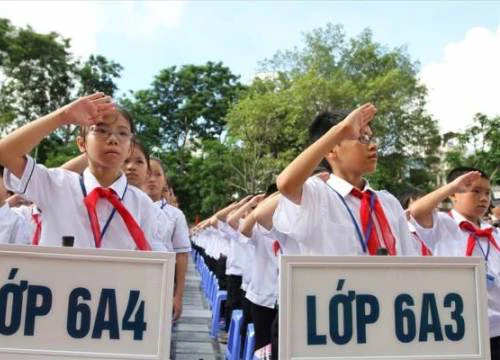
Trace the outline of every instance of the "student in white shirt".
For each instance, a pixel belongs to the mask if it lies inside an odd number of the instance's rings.
[[[232,228],[235,233],[230,242],[230,248],[227,260],[226,271],[227,279],[226,277],[228,295],[226,305],[226,323],[230,322],[231,314],[234,309],[244,309],[245,290],[242,288],[243,280],[243,273],[247,259],[246,243],[245,238],[241,239],[239,232],[240,220],[246,217],[257,205],[260,201],[264,198],[265,194],[260,194],[253,197],[229,215],[227,223]],[[246,314],[248,319],[250,312],[248,307],[246,307]]]
[[[10,209],[17,214],[21,216],[24,220],[25,233],[27,234],[29,244],[34,245],[39,245],[41,235],[42,223],[42,215],[40,210],[34,204],[28,205],[22,205],[15,207],[9,202]]]
[[[375,191],[363,177],[375,171],[377,163],[377,146],[370,124],[376,112],[376,108],[371,104],[365,104],[352,112],[344,119],[344,114],[327,112],[319,115],[312,124],[310,131],[317,140],[299,155],[279,176],[277,180],[278,187],[283,196],[274,215],[273,223],[276,229],[297,241],[303,255],[375,255],[379,253],[393,255],[417,255],[416,245],[411,240],[404,211],[396,198],[387,191]],[[316,177],[310,176],[323,159],[333,169],[333,173],[326,182]]]
[[[132,139],[135,131],[132,119],[123,111],[115,108],[110,98],[101,93],[97,93],[79,99],[51,113],[16,130],[0,140],[0,161],[8,170],[4,178],[7,187],[37,204],[43,211],[43,224],[40,245],[61,246],[61,237],[74,236],[74,247],[97,247],[135,250],[149,250],[159,230],[151,200],[145,193],[129,185],[120,168],[132,150]],[[62,169],[49,169],[36,163],[28,154],[44,137],[66,124],[80,125],[80,135],[77,139],[79,149],[87,154],[89,167],[81,175]]]
[[[272,216],[277,205],[278,195],[276,186],[270,186],[266,192],[267,198],[260,203],[246,218],[240,228],[242,235],[249,238],[249,243],[252,245],[253,253],[250,258],[252,262],[251,269],[252,273],[246,293],[246,299],[250,302],[251,318],[254,324],[255,332],[255,349],[259,349],[271,343],[271,325],[277,314],[278,276],[278,254],[274,252],[277,241],[279,244],[279,236],[272,226]],[[258,219],[260,219],[264,225],[259,224]]]
[[[404,193],[401,197],[400,201],[402,206],[406,213],[408,221],[408,225],[411,237],[416,244],[422,256],[432,256],[432,252],[429,247],[425,242],[418,234],[413,223],[410,220],[411,217],[409,212],[409,208],[413,202],[422,197],[425,193],[419,190],[415,189],[410,189]]]
[[[126,159],[122,169],[125,174],[130,185],[134,186],[139,189],[145,191],[146,184],[151,174],[150,159],[149,152],[143,144],[135,138],[132,154]],[[153,250],[162,251],[174,252],[174,247],[172,239],[175,229],[175,221],[166,213],[156,206],[154,206],[159,227],[161,234],[159,235],[161,244],[163,245],[163,248],[155,248]]]
[[[481,220],[488,210],[491,199],[491,184],[488,175],[478,169],[467,167],[459,167],[452,170],[447,177],[447,184],[416,201],[410,207],[410,212],[413,218],[418,235],[428,244],[435,256],[483,256],[487,265],[487,276],[486,280],[488,297],[488,306],[489,328],[492,359],[500,359],[500,230]],[[449,213],[437,212],[438,205],[447,198],[451,199],[453,208]]]
[[[220,289],[227,290],[227,277],[226,273],[227,269],[227,259],[231,249],[231,239],[238,233],[226,223],[228,216],[243,205],[247,201],[252,197],[248,196],[239,201],[229,203],[228,205],[217,212],[209,219],[209,223],[213,226],[217,228],[220,233],[220,236],[216,238],[218,245],[214,244],[213,245],[218,247],[220,255],[215,266],[215,272],[219,282]]]
[[[231,203],[213,215],[207,222],[212,227],[218,232],[218,237],[208,241],[206,248],[207,257],[213,252],[212,248],[216,248],[216,251],[225,254],[218,259],[214,265],[221,289],[228,290],[228,297],[224,307],[225,325],[225,332],[220,337],[221,342],[227,342],[227,332],[229,328],[232,310],[242,308],[241,299],[243,298],[241,286],[242,280],[242,263],[241,252],[235,252],[239,235],[238,231],[228,224],[228,219],[241,208],[250,200],[251,196],[247,196],[239,201]],[[234,218],[234,222],[239,224],[239,219]],[[236,255],[240,256],[238,262]]]
[[[191,246],[189,238],[189,230],[186,218],[183,212],[179,209],[168,204],[166,200],[162,196],[163,190],[166,183],[166,176],[161,161],[152,157],[149,161],[151,172],[144,186],[145,190],[158,207],[173,221],[173,229],[171,241],[173,249],[176,253],[176,268],[175,279],[174,302],[174,308],[173,321],[177,320],[181,316],[182,310],[182,304],[185,282],[185,275],[187,270],[188,254],[191,250]]]
[[[0,165],[0,244],[17,244],[30,245],[30,236],[28,224],[22,216],[11,209],[7,200],[9,196],[8,192],[4,185],[3,180],[4,168]]]
[[[128,184],[142,190],[151,171],[149,164],[149,152],[141,142],[137,139],[133,138],[133,146],[130,155],[125,161],[122,169],[127,179]],[[155,213],[154,215],[158,223],[157,232],[151,243],[152,250],[157,251],[173,251],[172,241],[171,241],[174,225],[172,220],[162,211],[152,204]],[[88,166],[88,161],[85,153],[66,162],[60,168],[82,174]],[[125,110],[121,110],[125,113]]]

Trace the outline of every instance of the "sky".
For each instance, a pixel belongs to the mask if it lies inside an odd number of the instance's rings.
[[[427,111],[437,119],[443,132],[461,130],[470,123],[475,113],[480,112],[490,115],[500,115],[499,87],[500,81],[500,2],[492,1],[347,1],[181,1],[40,1],[0,1],[0,17],[8,18],[17,26],[31,25],[38,32],[55,31],[72,39],[72,51],[83,58],[91,54],[100,54],[121,64],[125,68],[118,83],[121,92],[146,88],[161,69],[174,65],[203,64],[209,61],[221,61],[246,82],[250,81],[258,71],[258,63],[280,50],[302,47],[303,34],[330,22],[343,24],[349,37],[356,36],[366,27],[372,30],[376,41],[390,47],[405,46],[412,59],[420,63],[419,78],[428,88]]]

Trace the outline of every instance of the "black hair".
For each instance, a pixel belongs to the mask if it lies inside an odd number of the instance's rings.
[[[4,175],[4,170],[5,170],[4,166],[0,165],[0,176],[3,177]]]
[[[269,185],[266,191],[265,196],[266,198],[271,195],[277,192],[278,190],[276,183],[273,183]]]
[[[346,118],[349,112],[345,110],[334,110],[332,111],[325,111],[318,114],[313,121],[309,127],[309,140],[311,144],[316,141],[320,138],[334,126],[336,125]]]
[[[449,172],[447,176],[447,183],[449,183],[453,181],[457,178],[469,172],[476,171],[480,173],[482,178],[484,178],[488,180],[490,180],[489,176],[483,171],[479,169],[473,167],[463,166],[458,166],[460,167],[456,167]]]
[[[324,166],[323,163],[322,163],[316,167],[313,171],[313,175],[315,175],[326,172],[330,173],[332,172],[331,168],[327,162],[326,161],[327,160],[322,160],[326,162],[326,164],[329,166]]]
[[[419,189],[415,188],[411,188],[402,193],[402,194],[399,198],[399,200],[403,209],[408,209],[410,204],[411,200],[415,200],[425,195],[425,193]]]
[[[311,144],[315,142],[320,138],[334,126],[341,122],[349,113],[347,110],[338,110],[328,111],[324,111],[320,113],[315,117],[308,130],[309,136],[309,140]],[[333,171],[330,165],[326,159],[322,159],[322,160],[319,166],[323,168],[327,171],[331,173]]]
[[[136,133],[135,124],[133,119],[130,113],[124,108],[118,105],[115,106],[116,111],[114,112],[110,115],[107,116],[110,117],[114,117],[115,122],[118,118],[118,116],[122,116],[129,124],[132,135]],[[79,135],[83,137],[85,137],[88,133],[89,126],[80,126],[79,131]]]

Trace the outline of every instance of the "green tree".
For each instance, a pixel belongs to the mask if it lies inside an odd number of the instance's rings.
[[[418,64],[412,61],[404,48],[389,49],[374,41],[371,31],[365,30],[356,38],[347,39],[342,26],[329,24],[324,28],[317,29],[304,35],[304,47],[278,52],[275,56],[261,64],[262,71],[275,84],[262,94],[262,84],[254,83],[255,91],[250,90],[231,111],[228,116],[229,134],[242,140],[245,148],[260,140],[262,144],[273,149],[271,153],[272,158],[259,168],[260,173],[279,172],[285,163],[307,145],[306,129],[317,113],[334,108],[349,109],[368,101],[373,102],[379,110],[373,126],[380,141],[380,157],[378,170],[370,179],[375,186],[385,188],[397,193],[405,188],[410,181],[419,181],[414,186],[429,187],[434,178],[433,172],[422,170],[434,167],[438,160],[435,155],[440,143],[440,138],[436,121],[424,112],[426,89],[418,81]],[[255,137],[250,129],[265,129],[265,133]],[[260,111],[264,101],[272,111]]]
[[[0,131],[6,132],[48,113],[68,103],[78,95],[93,92],[97,90],[104,91],[112,95],[117,88],[114,82],[120,75],[122,69],[120,65],[101,56],[92,55],[83,64],[70,53],[70,40],[54,32],[43,34],[35,32],[31,27],[19,28],[11,24],[9,20],[0,18]],[[75,128],[67,125],[53,133],[38,146],[34,154],[38,161],[51,166],[59,165],[78,153],[75,143]]]
[[[133,92],[127,97],[120,99],[121,104],[130,111],[136,122],[139,138],[156,156],[160,155],[166,164],[182,208],[191,221],[197,213],[206,216],[226,202],[228,189],[235,189],[238,182],[234,177],[234,164],[240,149],[223,141],[224,135],[225,117],[228,110],[244,90],[237,77],[226,67],[219,63],[208,62],[204,65],[185,65],[179,68],[173,67],[162,70],[155,78],[150,88]]]
[[[113,97],[118,89],[115,81],[121,77],[122,66],[118,63],[108,59],[101,55],[90,55],[88,59],[75,70],[78,77],[79,86],[78,95],[81,96],[93,93],[99,91],[106,93],[108,95]]]
[[[450,133],[448,137],[455,140],[454,146],[450,146],[445,155],[446,163],[450,169],[457,166],[470,166],[478,168],[484,171],[492,177],[492,181],[497,184],[500,183],[500,117],[489,117],[478,112],[475,116],[470,126],[462,133]]]
[[[234,103],[243,87],[239,82],[237,76],[221,63],[208,62],[203,65],[185,65],[179,68],[175,66],[161,70],[152,83],[151,88],[133,93],[132,98],[127,101],[130,107],[139,114],[139,119],[144,119],[144,133],[149,132],[146,136],[152,138],[159,136],[163,147],[176,150],[184,148],[189,142],[202,139],[212,139],[217,137],[222,133],[225,123],[224,118],[230,106]]]
[[[74,88],[74,79],[75,63],[70,50],[70,41],[56,33],[42,34],[35,32],[31,27],[19,28],[12,25],[5,19],[0,19],[0,36],[1,70],[3,77],[0,89],[0,111],[4,115],[2,123],[5,129],[14,126],[18,126],[50,112],[69,102],[72,97],[71,93]]]
[[[241,149],[237,146],[227,143],[222,143],[218,140],[203,140],[196,149],[192,147],[166,153],[162,158],[166,166],[166,170],[174,187],[175,192],[180,202],[180,206],[185,213],[189,220],[193,221],[197,214],[203,218],[208,217],[224,204],[230,200],[233,195],[238,197],[247,192],[237,186],[238,171],[242,162]],[[180,166],[181,162],[185,164],[184,168]]]

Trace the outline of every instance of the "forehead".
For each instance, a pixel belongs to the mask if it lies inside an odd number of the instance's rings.
[[[481,177],[473,182],[472,185],[473,188],[479,188],[484,189],[491,190],[491,185],[489,180],[485,178]]]
[[[116,127],[125,127],[131,131],[131,127],[129,122],[119,111],[115,110],[114,112],[104,117],[101,122],[98,123],[101,125],[106,125]]]
[[[159,164],[157,160],[150,160],[150,166],[152,170],[157,171],[163,172],[162,169],[161,165]]]
[[[130,156],[130,158],[136,158],[141,157],[139,158],[145,159],[145,155],[144,154],[138,146],[134,146],[133,150]]]

